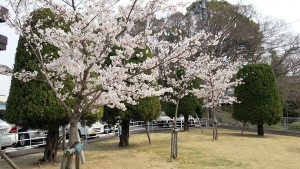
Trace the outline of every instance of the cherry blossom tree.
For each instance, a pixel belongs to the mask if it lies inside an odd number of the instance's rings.
[[[231,89],[241,83],[241,79],[234,79],[234,77],[242,63],[238,61],[232,62],[226,58],[219,58],[214,56],[213,50],[215,45],[219,43],[218,37],[211,36],[203,33],[196,46],[198,47],[202,47],[195,52],[192,50],[182,59],[176,63],[164,65],[169,68],[163,68],[163,73],[166,85],[173,89],[172,94],[173,97],[168,97],[164,99],[171,101],[176,104],[173,129],[171,140],[171,159],[177,159],[177,135],[176,122],[178,107],[180,99],[189,94],[194,94],[196,97],[204,99],[205,107],[208,107],[213,116],[213,140],[218,140],[216,108],[224,103],[231,104],[237,101],[235,97],[228,95],[227,89]],[[193,89],[191,85],[195,79],[200,79],[202,84],[200,89]],[[210,52],[206,52],[205,49],[210,49]]]
[[[231,104],[238,101],[235,96],[229,94],[228,90],[232,89],[241,83],[241,79],[235,79],[234,76],[237,72],[241,66],[241,62],[237,61],[235,62],[231,62],[223,58],[210,57],[202,58],[197,58],[196,64],[198,62],[206,66],[206,69],[195,69],[201,71],[196,73],[203,82],[200,89],[193,89],[193,93],[199,98],[203,98],[205,106],[209,108],[209,113],[213,114],[212,115],[213,123],[213,140],[218,140],[217,119],[217,115],[216,108],[222,104]]]
[[[202,47],[205,45],[213,45],[217,42],[215,38],[201,31],[201,36],[196,37],[200,39],[198,39],[197,43],[193,44],[189,51],[185,51],[185,55],[183,55],[181,59],[174,62],[168,64],[164,64],[161,66],[162,74],[161,76],[163,80],[165,86],[173,89],[171,94],[167,93],[164,97],[164,101],[172,102],[176,105],[175,110],[174,121],[172,133],[171,138],[171,160],[177,159],[178,146],[177,145],[177,133],[178,131],[176,125],[178,113],[178,108],[180,100],[184,97],[189,94],[194,94],[194,92],[199,90],[192,89],[193,83],[204,75],[201,74],[204,73],[211,67],[207,67],[206,61],[210,59],[209,56],[203,53],[203,49],[198,47]],[[178,39],[184,38],[180,35],[180,30],[179,32]],[[181,43],[181,41],[177,39],[176,43]],[[164,52],[164,54],[168,54],[170,52]],[[198,96],[196,97],[200,98],[203,96]],[[200,78],[201,82],[203,80]]]
[[[136,104],[136,100],[147,97],[161,95],[165,92],[156,84],[159,73],[158,68],[160,64],[165,63],[176,62],[181,59],[196,51],[191,49],[199,38],[198,34],[193,37],[185,39],[176,44],[158,40],[159,35],[146,28],[145,30],[134,34],[130,33],[135,24],[149,20],[159,11],[174,11],[177,5],[169,5],[166,0],[150,0],[146,1],[130,0],[127,4],[122,4],[120,0],[63,0],[59,1],[55,0],[5,0],[12,10],[12,14],[6,16],[7,24],[16,29],[14,30],[27,40],[27,50],[39,60],[39,66],[47,82],[68,113],[70,124],[70,134],[68,146],[72,147],[76,138],[77,124],[81,116],[90,111],[97,113],[100,107],[104,105],[124,110],[126,109],[126,104]],[[40,24],[46,21],[53,22],[57,22],[58,26],[44,28],[37,23],[34,28],[27,24],[33,11],[45,7],[50,8],[60,19],[54,20],[46,19],[40,20]],[[143,48],[147,46],[151,49],[158,48],[160,53],[140,63],[133,63],[129,61],[136,48]],[[14,75],[19,79],[27,81],[35,77],[38,72],[31,72],[24,70]],[[43,43],[51,44],[58,49],[56,54],[42,53]],[[110,57],[111,65],[105,65],[104,63],[112,48],[117,46],[121,48],[116,51],[116,56]],[[67,168],[71,168],[72,160],[72,156],[70,156],[68,162]]]

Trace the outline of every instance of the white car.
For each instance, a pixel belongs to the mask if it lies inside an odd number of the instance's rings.
[[[44,140],[45,140],[47,135],[46,134],[47,132],[43,130],[38,129],[32,130],[34,129],[30,129],[24,130],[26,129],[19,128],[18,131],[19,140],[17,146],[23,147],[24,146],[30,145],[34,143],[35,144],[39,143],[44,144]]]
[[[99,134],[104,133],[105,129],[104,131],[104,125],[103,125],[99,122],[97,122],[93,124],[90,126],[84,125],[83,123],[79,122],[78,122],[77,126],[78,132],[80,137],[85,137],[85,136],[89,137],[93,137]],[[69,123],[66,127],[67,133],[69,133],[70,124]]]
[[[0,119],[0,145],[1,149],[5,147],[11,146],[17,144],[18,142],[18,134],[15,132],[17,132],[16,127],[8,123],[7,122]]]

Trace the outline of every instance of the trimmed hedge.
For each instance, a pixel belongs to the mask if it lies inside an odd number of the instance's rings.
[[[289,127],[288,130],[299,131],[300,131],[300,122],[296,122],[292,123]]]

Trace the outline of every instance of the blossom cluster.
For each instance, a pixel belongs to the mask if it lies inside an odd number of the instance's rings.
[[[214,100],[218,99],[232,101],[232,99],[222,94],[214,95],[204,95],[205,91],[221,91],[237,84],[230,80],[234,66],[220,71],[213,71],[223,61],[212,59],[205,55],[197,58],[190,57],[198,53],[202,43],[208,39],[211,45],[217,43],[215,39],[210,39],[203,31],[188,38],[182,38],[176,42],[168,42],[158,38],[163,32],[154,33],[149,29],[133,33],[135,25],[142,22],[148,22],[158,12],[174,11],[179,5],[170,5],[167,0],[131,0],[123,5],[120,0],[64,0],[60,1],[54,0],[5,0],[15,14],[7,16],[7,24],[14,28],[27,42],[26,49],[39,60],[40,71],[65,107],[71,112],[81,115],[88,110],[98,112],[101,106],[116,107],[125,111],[127,104],[136,104],[136,100],[150,96],[162,96],[166,91],[176,93],[182,97],[193,91],[197,96]],[[56,17],[41,19],[34,25],[30,24],[34,11],[41,8],[48,8],[54,13]],[[136,49],[146,49],[146,53],[152,52],[153,56],[137,63],[130,61]],[[188,85],[197,77],[206,82],[200,90],[189,90]],[[158,79],[161,75],[161,67],[167,75],[167,81],[173,88],[166,88],[157,84]],[[36,72],[20,72],[13,75],[26,82],[36,76]],[[43,49],[46,43],[57,48],[57,52],[44,54]],[[185,73],[179,78],[174,79],[171,75],[177,68],[184,68]],[[76,98],[76,104],[68,105],[68,100]],[[43,22],[54,23],[45,28]],[[143,57],[143,53],[138,53],[135,57]],[[148,49],[154,49],[160,52],[147,51]],[[65,83],[72,83],[72,88]],[[114,54],[110,55],[116,47]]]

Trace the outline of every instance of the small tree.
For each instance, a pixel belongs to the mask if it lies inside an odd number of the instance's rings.
[[[151,122],[156,119],[157,119],[161,112],[161,108],[160,101],[158,97],[148,97],[139,100],[137,105],[135,105],[128,107],[128,111],[131,111],[133,115],[133,119],[140,120],[141,120],[144,122],[149,144],[152,144],[151,137],[150,139],[149,129],[147,123],[147,122]]]
[[[116,124],[119,120],[121,127],[121,132],[119,138],[120,139],[119,144],[120,147],[124,147],[129,146],[129,130],[130,120],[134,119],[137,120],[143,120],[146,125],[148,121],[151,121],[155,119],[159,116],[159,115],[161,111],[160,101],[159,101],[158,97],[147,97],[139,100],[137,105],[127,105],[127,109],[124,111],[121,110],[116,108],[110,108],[106,106],[105,107],[103,119],[104,120],[111,124]],[[149,143],[150,144],[151,144],[151,140],[147,125],[146,127],[145,125]]]
[[[180,99],[178,107],[178,115],[183,115],[184,119],[184,131],[188,131],[189,129],[189,116],[194,116],[202,117],[203,109],[203,101],[200,99],[199,99],[192,94],[189,94]],[[165,102],[164,105],[164,112],[170,117],[174,117],[175,110],[176,106],[174,103],[169,102]]]
[[[121,127],[119,131],[120,133],[119,138],[119,142],[118,146],[121,147],[125,147],[129,146],[130,126],[130,120],[132,119],[132,115],[130,110],[129,109],[123,110],[121,110],[117,108],[110,108],[106,106],[105,105],[104,112],[103,120],[105,120],[109,122],[107,123],[114,124],[118,122]],[[128,108],[131,106],[127,105]]]
[[[217,119],[217,113],[216,109],[223,104],[231,104],[237,101],[235,97],[228,94],[227,90],[236,86],[240,83],[240,78],[235,79],[234,76],[238,69],[241,64],[240,62],[236,62],[230,63],[227,59],[227,61],[222,58],[210,57],[205,57],[203,58],[199,58],[194,62],[208,67],[205,69],[198,69],[199,72],[198,75],[199,78],[204,81],[204,82],[200,89],[194,89],[193,92],[198,98],[203,98],[205,107],[209,107],[209,113],[212,114],[213,124],[213,140],[218,140]]]
[[[172,92],[167,93],[164,98],[165,102],[169,102],[170,103],[166,103],[165,110],[168,110],[165,112],[168,112],[169,116],[172,114],[174,118],[173,124],[173,128],[171,136],[171,160],[176,159],[177,159],[178,146],[177,142],[178,142],[177,136],[178,134],[178,130],[176,124],[178,115],[180,114],[179,109],[180,100],[184,98],[186,96],[191,92],[193,88],[191,84],[196,81],[196,79],[195,70],[191,69],[192,68],[196,68],[189,65],[193,53],[189,53],[191,54],[189,55],[181,61],[173,65],[165,65],[164,71],[164,85],[168,87],[172,88]],[[172,105],[174,106],[169,106]]]
[[[263,136],[264,134],[263,124],[266,123],[269,125],[275,124],[281,120],[283,115],[282,107],[279,94],[278,89],[276,85],[275,78],[273,73],[271,67],[265,64],[251,64],[245,66],[238,71],[237,78],[243,78],[244,83],[240,85],[235,88],[235,95],[241,103],[234,104],[233,118],[237,120],[245,122],[249,122],[252,124],[257,124],[257,132],[259,136]]]

